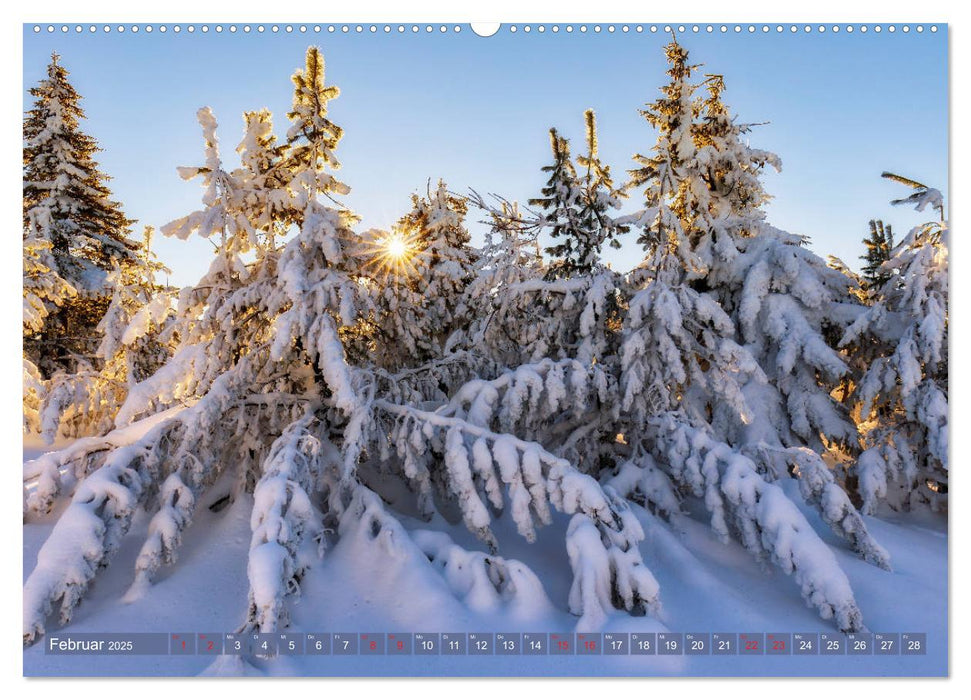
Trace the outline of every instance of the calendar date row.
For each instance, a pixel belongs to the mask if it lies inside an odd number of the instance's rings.
[[[749,633],[613,632],[593,633],[499,632],[391,633],[300,632],[254,633],[162,633],[53,635],[46,640],[45,653],[59,655],[246,655],[269,657],[295,655],[357,656],[361,655],[388,656],[402,655],[419,656],[477,655],[482,656],[538,655],[677,655],[700,656],[738,655],[786,656],[926,655],[926,633]]]

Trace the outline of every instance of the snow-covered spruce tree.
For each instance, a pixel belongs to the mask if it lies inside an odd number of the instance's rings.
[[[547,277],[553,279],[560,276],[568,276],[575,266],[584,265],[589,250],[570,255],[585,242],[587,232],[581,230],[582,190],[570,152],[569,141],[560,135],[554,127],[549,132],[553,163],[542,167],[542,171],[549,174],[546,184],[541,190],[542,196],[528,200],[529,204],[543,211],[542,224],[553,240],[559,242],[548,248],[547,252],[559,258],[548,268]]]
[[[785,233],[767,224],[762,205],[768,199],[758,175],[767,164],[779,168],[778,157],[751,147],[743,138],[750,128],[732,119],[721,97],[725,85],[719,76],[709,76],[704,85],[708,93],[705,100],[691,98],[690,69],[685,51],[674,42],[668,46],[671,82],[644,116],[661,131],[653,156],[633,176],[634,185],[646,181],[647,221],[641,221],[642,229],[657,240],[662,234],[676,239],[676,251],[695,289],[711,294],[734,322],[739,343],[748,349],[768,377],[768,383],[746,386],[750,407],[758,412],[749,424],[737,424],[730,441],[776,472],[808,470],[803,456],[811,453],[787,448],[806,447],[819,454],[831,446],[856,447],[857,433],[846,412],[831,393],[848,371],[847,364],[834,347],[840,332],[860,311],[849,292],[852,281],[810,251],[802,237]],[[659,202],[662,196],[673,197],[668,207]]]
[[[468,207],[464,199],[450,193],[444,181],[440,180],[434,190],[429,187],[425,196],[413,195],[411,211],[399,220],[391,233],[369,232],[366,248],[367,266],[373,270],[370,288],[375,293],[377,345],[376,351],[390,369],[414,368],[442,358],[451,350],[449,340],[455,331],[463,331],[468,322],[467,312],[462,303],[466,288],[475,276],[477,252],[470,246],[470,237],[464,222]]]
[[[211,239],[218,246],[214,262],[199,284],[182,292],[175,327],[179,343],[172,358],[153,375],[132,388],[115,421],[121,427],[142,416],[155,414],[147,431],[128,431],[126,440],[83,441],[65,452],[48,454],[35,469],[40,485],[26,498],[28,511],[47,510],[62,492],[81,479],[71,504],[39,555],[38,565],[25,585],[25,642],[43,632],[51,607],[60,601],[62,621],[67,621],[90,581],[111,558],[139,506],[154,510],[147,539],[138,558],[133,596],[146,588],[158,567],[174,560],[181,536],[201,495],[226,469],[235,471],[236,492],[255,488],[275,437],[300,433],[286,428],[313,407],[313,419],[340,431],[350,467],[356,465],[354,427],[348,421],[358,404],[338,336],[338,327],[355,316],[360,287],[349,274],[346,250],[353,218],[348,211],[329,208],[320,198],[348,191],[328,172],[341,131],[327,120],[327,103],[338,91],[324,84],[323,59],[315,48],[308,52],[306,68],[295,75],[294,105],[287,140],[265,169],[243,153],[243,167],[229,173],[221,166],[214,115],[206,108],[198,112],[206,143],[206,164],[180,170],[184,178],[201,176],[205,187],[204,208],[163,228],[163,234],[185,237],[194,233]],[[264,133],[268,115],[248,116],[242,149],[262,148],[253,131]],[[278,234],[293,226],[298,234],[280,247]],[[249,252],[255,259],[247,264],[241,256]],[[254,524],[267,516],[255,511]],[[65,537],[84,546],[64,545]]]
[[[760,473],[759,465],[730,446],[720,429],[727,414],[743,424],[753,419],[743,389],[767,381],[753,356],[733,341],[734,325],[712,297],[696,291],[671,269],[655,258],[656,269],[666,272],[633,295],[625,325],[621,360],[622,428],[630,453],[619,457],[617,475],[607,482],[625,496],[635,498],[663,515],[679,511],[681,498],[694,497],[710,512],[712,528],[725,541],[734,536],[759,559],[766,559],[797,578],[808,604],[815,606],[824,618],[835,617],[841,629],[859,628],[862,620],[847,582],[834,557],[777,482],[783,476]],[[799,475],[802,496],[817,505],[824,520],[866,560],[885,568],[889,565],[887,554],[868,533],[864,523],[824,465]],[[805,449],[804,461],[812,466],[820,459]]]
[[[872,301],[873,292],[883,287],[889,278],[889,274],[882,270],[882,266],[891,256],[891,252],[895,247],[892,226],[880,220],[869,220],[869,233],[863,240],[866,250],[865,254],[860,257],[864,262],[861,272],[861,277],[865,284],[868,293],[867,298]]]
[[[544,210],[521,212],[500,197],[498,207],[473,193],[473,201],[491,217],[494,230],[504,236],[522,263],[500,273],[504,279],[497,280],[492,271],[471,288],[470,306],[485,312],[474,323],[466,342],[489,354],[493,361],[514,371],[519,364],[537,365],[549,360],[575,362],[593,375],[606,394],[590,405],[581,425],[562,420],[548,446],[573,462],[585,473],[597,474],[612,461],[612,446],[616,437],[616,403],[606,395],[616,390],[616,367],[624,300],[623,278],[600,262],[601,245],[627,229],[606,211],[619,205],[619,197],[610,180],[609,171],[597,158],[595,124],[592,113],[588,113],[588,153],[584,160],[588,175],[578,180],[567,142],[554,129],[550,132],[554,163],[542,169],[550,175],[541,197],[530,201]],[[545,269],[535,252],[523,258],[523,245],[512,241],[537,241],[544,232],[560,242],[545,251],[554,257]]]
[[[549,130],[553,163],[541,169],[549,174],[549,179],[542,191],[542,197],[531,199],[530,205],[538,207],[544,212],[543,226],[555,242],[546,251],[552,259],[547,275],[549,279],[575,277],[590,274],[599,268],[602,248],[606,243],[619,248],[618,236],[628,231],[627,226],[610,216],[610,210],[619,208],[623,194],[614,187],[609,168],[599,157],[595,115],[592,109],[584,113],[587,151],[577,159],[580,175],[571,159],[568,141],[554,129]]]
[[[645,259],[630,275],[632,295],[624,322],[622,357],[623,408],[631,413],[632,429],[651,419],[652,415],[678,409],[692,421],[717,422],[720,410],[743,422],[751,420],[742,389],[750,378],[760,384],[766,379],[749,351],[735,343],[735,325],[715,299],[696,290],[691,282],[708,272],[702,257],[696,255],[692,246],[706,236],[704,165],[699,162],[697,141],[699,103],[693,96],[695,86],[689,81],[696,66],[688,64],[688,53],[674,40],[666,47],[671,81],[662,91],[662,96],[640,113],[659,131],[650,156],[634,155],[640,167],[632,171],[629,187],[644,187],[645,207],[630,218],[640,230],[638,241],[645,250]]]
[[[494,330],[521,346],[520,362],[538,362],[544,358],[575,359],[587,364],[611,362],[616,353],[623,293],[621,276],[609,269],[600,259],[602,245],[627,229],[621,221],[610,217],[608,210],[619,206],[619,194],[613,187],[608,168],[601,164],[597,156],[595,125],[591,112],[588,116],[589,152],[584,159],[589,171],[584,180],[579,179],[570,155],[568,142],[554,129],[550,129],[550,142],[555,162],[541,169],[550,175],[540,197],[529,201],[541,210],[521,212],[500,197],[498,207],[473,192],[473,200],[492,220],[494,229],[529,240],[537,240],[546,233],[557,242],[545,251],[552,257],[542,278],[531,274],[498,289],[497,305],[503,312],[490,318],[489,324],[498,324]],[[476,287],[477,293],[486,290],[482,287]]]
[[[747,280],[734,266],[760,264],[767,267],[765,247],[748,247],[754,240],[774,241],[759,207],[765,197],[757,176],[758,168],[776,158],[747,148],[738,137],[741,129],[733,124],[720,100],[722,80],[714,75],[706,81],[709,97],[704,101],[694,99],[687,53],[675,41],[667,46],[671,82],[643,114],[660,132],[651,156],[637,158],[642,167],[632,172],[632,185],[645,187],[646,208],[632,218],[642,229],[640,239],[649,256],[630,276],[633,286],[649,282],[632,297],[626,321],[621,373],[625,408],[633,412],[634,426],[624,431],[635,452],[651,453],[645,468],[651,483],[658,484],[655,462],[676,466],[686,455],[669,454],[664,433],[676,427],[692,440],[709,440],[717,453],[734,448],[749,456],[742,461],[758,481],[772,482],[798,473],[802,496],[817,507],[826,522],[868,561],[887,568],[887,553],[868,535],[864,522],[817,452],[789,436],[783,400],[795,388],[822,394],[813,371],[796,366],[799,339],[821,343],[825,359],[845,365],[806,321],[798,304],[784,297],[771,307],[785,312],[776,337],[760,338],[755,332],[771,321],[762,309],[758,328],[737,312],[748,310],[736,301],[736,284],[744,290]],[[701,498],[705,493],[675,468],[674,486]],[[806,287],[796,292],[815,291],[801,266],[790,263],[779,277],[795,273]],[[756,294],[790,291],[786,285],[755,290]],[[786,262],[779,250],[770,248],[769,262]],[[812,385],[792,387],[792,372]],[[830,273],[814,255],[809,261],[824,274]],[[662,495],[669,492],[670,484],[657,487]],[[791,357],[780,363],[782,349]],[[807,359],[820,362],[819,351]],[[765,299],[745,300],[762,306]],[[790,517],[802,518],[792,506]],[[746,260],[750,249],[755,260]]]
[[[494,374],[494,363],[486,353],[465,343],[472,318],[467,289],[479,269],[479,253],[469,245],[469,235],[464,224],[467,205],[464,199],[448,192],[445,182],[439,181],[435,190],[428,189],[427,196],[412,195],[413,209],[397,222],[392,231],[370,230],[361,235],[359,256],[364,265],[362,279],[372,303],[368,316],[359,320],[355,327],[342,329],[342,338],[354,364],[373,366],[377,393],[391,400],[406,402],[444,401],[463,383],[477,376]]]
[[[139,251],[139,263],[115,268],[106,278],[112,293],[109,306],[97,329],[103,339],[96,352],[99,368],[82,368],[73,374],[57,373],[49,381],[40,413],[39,430],[46,442],[51,443],[58,434],[70,437],[102,434],[113,427],[116,414],[124,402],[130,388],[154,374],[170,356],[173,340],[170,328],[175,299],[174,291],[156,280],[156,274],[168,271],[150,251],[154,228],[146,225]]]
[[[25,338],[41,333],[51,311],[63,305],[66,300],[76,295],[75,288],[52,269],[54,262],[51,255],[51,242],[35,237],[25,237],[23,241],[23,334]],[[25,349],[23,360],[23,390],[24,432],[33,432],[38,429],[41,404],[46,394],[46,384],[39,369],[29,357]]]
[[[252,537],[248,563],[249,603],[242,629],[273,630],[288,623],[287,602],[332,529],[339,538],[361,532],[390,546],[407,546],[408,535],[374,489],[398,481],[410,487],[423,511],[447,503],[488,546],[500,546],[489,526],[498,509],[509,510],[524,537],[550,519],[551,507],[572,516],[567,545],[575,579],[569,603],[583,625],[596,626],[616,607],[638,613],[656,610],[658,585],[642,561],[637,544],[645,535],[622,498],[541,445],[495,428],[536,430],[565,416],[574,422],[608,391],[601,374],[569,359],[469,384],[440,410],[387,398],[376,370],[348,365],[340,333],[369,315],[349,212],[324,204],[347,190],[330,172],[340,132],[327,118],[327,104],[338,92],[323,83],[323,57],[312,47],[304,70],[297,72],[288,138],[276,148],[271,173],[257,174],[249,163],[231,173],[222,168],[211,111],[199,110],[206,143],[206,165],[182,170],[183,178],[202,177],[205,207],[165,227],[164,233],[183,237],[195,233],[218,241],[214,264],[200,283],[182,294],[175,324],[179,342],[171,361],[131,390],[115,421],[121,427],[144,415],[143,421],[102,438],[88,438],[26,465],[26,513],[49,511],[59,497],[73,494],[24,587],[24,641],[31,644],[46,628],[55,604],[66,623],[99,570],[110,562],[139,507],[153,511],[129,596],[146,595],[155,571],[173,560],[196,507],[222,474],[233,476],[234,494],[253,492]],[[536,577],[499,557],[494,563],[526,581]],[[285,243],[271,233],[286,223],[297,230]],[[437,556],[445,570],[458,548]],[[515,595],[498,581],[496,594]],[[545,408],[535,418],[529,412],[540,403]]]
[[[581,231],[585,234],[583,239],[575,242],[572,251],[564,251],[564,258],[573,258],[573,269],[578,272],[592,271],[599,265],[601,252],[604,245],[620,249],[621,243],[618,237],[628,232],[630,228],[622,219],[611,215],[611,211],[619,209],[626,194],[622,189],[616,187],[610,173],[610,167],[600,159],[599,152],[596,117],[592,108],[584,112],[586,152],[577,158],[577,164],[583,174],[581,179],[582,189]],[[556,258],[562,257],[550,248],[549,253]]]
[[[412,261],[415,243],[400,227],[400,222],[390,231],[371,229],[361,235],[366,284],[374,305],[373,318],[363,321],[356,336],[366,340],[366,346],[360,354],[365,361],[369,358],[379,367],[393,373],[422,365],[431,355],[431,347],[424,333],[424,297],[419,287],[420,282]]]
[[[28,91],[35,99],[23,122],[23,237],[47,242],[50,246],[49,268],[74,288],[78,293],[49,308],[46,322],[24,339],[29,358],[48,376],[60,369],[72,370],[92,361],[99,339],[96,327],[109,303],[111,291],[105,287],[107,274],[117,265],[137,264],[137,244],[129,238],[131,222],[124,214],[107,187],[108,176],[100,171],[93,157],[100,150],[96,141],[81,130],[80,122],[85,116],[79,104],[81,98],[68,80],[68,72],[61,64],[58,54],[52,54],[46,78]]]
[[[465,226],[467,207],[465,199],[449,193],[444,181],[439,180],[437,187],[422,198],[414,198],[414,209],[408,216],[411,228],[417,233],[419,244],[415,258],[416,270],[422,282],[426,305],[426,324],[438,354],[449,352],[451,336],[467,326],[467,310],[461,305],[465,290],[474,277],[478,253],[470,244],[470,235]]]
[[[463,304],[468,311],[470,322],[465,345],[478,350],[500,366],[515,366],[521,362],[524,348],[537,342],[542,326],[542,308],[535,304],[530,296],[517,291],[523,283],[536,283],[544,277],[546,269],[538,239],[540,227],[527,223],[528,214],[521,211],[518,203],[500,200],[498,206],[486,202],[474,191],[471,198],[480,208],[491,212],[488,221],[490,225],[474,279],[467,288]]]
[[[693,71],[698,67],[688,64],[688,52],[674,40],[664,48],[670,66],[667,72],[671,82],[661,88],[662,96],[639,112],[659,135],[649,155],[635,154],[634,159],[639,166],[629,172],[630,179],[625,189],[643,188],[644,207],[639,213],[628,218],[632,226],[641,230],[636,242],[650,252],[645,262],[651,261],[650,251],[662,250],[664,254],[658,261],[684,269],[699,277],[705,274],[703,263],[692,251],[692,244],[698,237],[691,227],[699,209],[693,194],[705,189],[693,160],[697,150],[694,135],[698,106],[694,94],[695,87],[690,81]],[[635,269],[630,276],[630,282],[636,286],[654,275],[655,271],[648,267]]]
[[[940,219],[914,227],[892,250],[889,258],[874,272],[887,280],[876,291],[873,303],[847,330],[841,343],[866,364],[849,399],[858,412],[864,447],[852,470],[864,510],[873,513],[881,502],[898,509],[926,504],[935,509],[946,508],[948,497],[948,223],[944,216],[942,193],[904,177],[884,175],[915,190],[911,196],[893,203],[913,203],[920,212],[929,205],[938,210]]]
[[[159,275],[166,275],[171,271],[158,260],[151,247],[155,232],[154,226],[145,226],[139,254],[140,265],[112,271],[119,278],[112,286],[114,293],[109,309],[99,325],[103,338],[98,354],[107,361],[116,357],[122,359],[126,367],[125,374],[131,384],[146,380],[167,360],[166,339],[161,338],[172,309],[174,288],[158,280]]]

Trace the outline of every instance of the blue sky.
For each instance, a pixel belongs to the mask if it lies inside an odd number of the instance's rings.
[[[601,154],[619,180],[637,152],[647,152],[656,134],[636,111],[665,84],[664,33],[544,33],[502,30],[489,39],[476,36],[465,25],[461,33],[249,33],[99,32],[36,33],[24,26],[24,89],[42,79],[52,49],[61,54],[89,118],[84,128],[105,147],[99,162],[113,178],[111,186],[129,216],[157,227],[200,206],[200,185],[178,179],[175,166],[202,163],[202,142],[195,114],[200,106],[210,105],[219,121],[224,160],[233,164],[244,110],[267,107],[276,115],[277,132],[283,134],[291,93],[290,74],[301,65],[306,45],[321,45],[327,64],[327,77],[343,94],[331,104],[331,117],[346,130],[338,154],[343,164],[340,176],[353,190],[346,203],[362,217],[362,228],[388,227],[409,208],[409,194],[442,176],[455,191],[497,192],[520,202],[537,195],[546,178],[539,169],[549,161],[547,130],[553,125],[572,140],[575,153],[582,148],[583,110],[593,107],[599,116]],[[817,253],[838,255],[855,268],[868,219],[881,216],[901,233],[927,217],[888,204],[903,188],[878,177],[882,170],[896,171],[946,191],[948,174],[947,34],[944,26],[938,32],[768,33],[684,33],[678,38],[705,71],[726,76],[725,99],[743,122],[768,122],[751,134],[752,145],[779,153],[784,171],[764,178],[775,199],[768,208],[770,222],[781,228],[809,236]],[[192,284],[208,267],[212,245],[198,238],[186,242],[159,238],[154,249],[173,270],[172,283]],[[631,233],[622,249],[605,254],[617,269],[630,269],[642,259]],[[482,226],[471,225],[475,238],[481,240]]]

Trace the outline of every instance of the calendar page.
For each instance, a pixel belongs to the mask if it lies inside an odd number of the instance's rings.
[[[23,25],[23,675],[28,676],[739,676],[948,676],[949,357],[948,26],[943,23],[219,23],[28,23]]]

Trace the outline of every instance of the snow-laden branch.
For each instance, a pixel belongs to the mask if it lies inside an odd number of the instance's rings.
[[[33,643],[45,630],[47,618],[56,604],[60,603],[60,620],[62,624],[68,623],[88,586],[100,570],[108,564],[128,530],[137,507],[144,499],[147,486],[151,483],[150,466],[145,458],[150,445],[177,425],[178,418],[169,418],[153,428],[143,437],[124,447],[117,448],[110,453],[102,466],[81,482],[70,505],[61,516],[48,539],[40,549],[36,566],[24,584],[23,640],[25,644]]]
[[[106,453],[131,444],[143,438],[149,430],[159,423],[174,417],[183,407],[176,407],[156,414],[124,428],[118,428],[101,437],[89,437],[76,440],[64,449],[47,453],[25,463],[23,470],[24,492],[24,514],[48,514],[58,498],[72,489],[80,481],[102,464]]]
[[[595,479],[576,470],[569,462],[546,451],[542,445],[478,425],[469,420],[376,400],[375,408],[397,418],[390,440],[404,461],[405,474],[428,499],[432,490],[431,469],[438,453],[445,462],[449,494],[459,503],[466,526],[494,549],[497,544],[489,526],[491,519],[484,500],[498,508],[507,506],[520,534],[530,542],[534,541],[536,523],[551,523],[550,504],[562,513],[575,516],[573,530],[581,533],[567,538],[576,590],[571,595],[571,611],[590,620],[600,618],[594,609],[614,605],[638,614],[657,609],[658,584],[644,565],[637,545],[644,537],[638,523],[626,514],[626,504],[609,490],[604,490]],[[592,547],[591,531],[598,532],[598,547]],[[608,593],[596,581],[610,581]]]
[[[313,406],[303,417],[291,424],[273,444],[264,465],[264,471],[254,491],[254,503],[251,519],[252,536],[247,570],[250,586],[247,618],[242,631],[257,629],[262,632],[272,632],[289,624],[284,598],[299,591],[299,582],[313,561],[321,555],[323,547],[321,516],[313,504],[312,495],[316,493],[321,476],[322,459],[320,439],[310,430],[317,417]]]
[[[506,609],[518,617],[537,617],[553,609],[539,578],[530,568],[520,561],[508,559],[492,554],[465,549],[455,544],[447,534],[430,530],[414,530],[409,533],[414,542],[444,578],[453,594],[469,608],[480,613],[493,614],[502,609]]]
[[[842,487],[837,483],[833,472],[818,454],[806,448],[774,448],[762,444],[750,450],[756,453],[760,463],[774,465],[775,468],[760,472],[767,478],[790,472],[795,476],[803,499],[816,508],[820,516],[831,528],[835,534],[842,538],[866,561],[885,570],[891,570],[890,555],[870,534],[862,517]]]
[[[671,492],[675,490],[700,498],[709,513],[712,530],[725,542],[735,538],[758,559],[767,559],[795,579],[807,604],[815,607],[823,619],[833,619],[842,631],[863,630],[863,621],[848,580],[831,551],[815,532],[798,508],[778,485],[765,480],[751,460],[691,425],[677,415],[668,413],[657,417],[654,422],[653,459],[644,460],[645,473],[639,478],[629,465],[621,471],[618,479],[607,482],[626,495],[633,495],[637,489],[642,497],[662,511],[670,512],[674,506]]]

